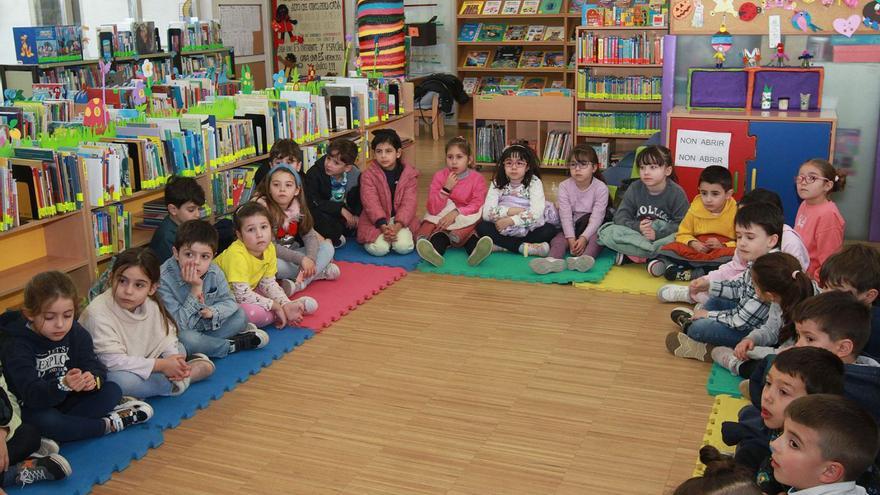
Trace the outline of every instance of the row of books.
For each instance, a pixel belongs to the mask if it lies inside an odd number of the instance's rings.
[[[6,231],[11,229],[20,225],[17,182],[13,175],[12,167],[6,158],[0,156],[0,231]]]
[[[153,72],[152,81],[163,81],[168,76],[173,75],[173,68],[171,58],[152,58],[151,62],[153,66]],[[131,60],[117,62],[114,69],[123,76],[127,80],[135,79],[143,64],[143,60]]]
[[[254,178],[259,166],[255,164],[218,172],[212,175],[212,199],[215,206],[214,212],[218,215],[232,213],[239,205],[250,200],[255,187]]]
[[[578,64],[625,64],[629,65],[650,64],[663,64],[663,36],[656,35],[650,36],[647,32],[628,37],[607,35],[600,35],[590,32],[582,32],[576,43],[576,58]]]
[[[181,74],[191,75],[200,74],[198,75],[206,74],[210,68],[214,68],[217,73],[226,72],[228,69],[226,61],[227,52],[217,52],[215,53],[201,54],[181,57]]]
[[[10,131],[17,130],[22,138],[35,139],[38,133],[46,131],[46,108],[41,102],[25,101],[18,106],[4,107],[0,106],[0,124]]]
[[[18,210],[17,217],[3,223],[9,226],[16,226],[27,220],[35,220],[73,211],[83,207],[83,186],[78,172],[79,164],[75,150],[54,151],[49,149],[29,148],[13,148],[13,157],[8,159],[12,174],[18,188]],[[24,190],[28,191],[25,196],[21,195]]]
[[[515,24],[465,23],[461,27],[458,37],[458,42],[479,42],[542,41],[557,41],[561,43],[565,41],[565,28],[561,26],[529,25]]]
[[[477,125],[476,129],[475,158],[476,162],[487,163],[496,163],[500,157],[506,143],[505,130],[504,124],[488,122],[482,122]]]
[[[168,211],[163,198],[154,200],[143,203],[141,217],[141,222],[136,225],[137,228],[146,229],[155,229],[159,227],[167,215]],[[212,210],[207,203],[200,208],[200,218],[207,218]]]
[[[97,256],[116,254],[120,253],[132,245],[132,220],[131,213],[124,208],[122,204],[117,203],[92,211],[92,231],[94,244]]]
[[[600,169],[604,169],[609,167],[610,163],[611,151],[611,142],[606,140],[601,142],[587,142],[596,152],[598,159],[598,164]]]
[[[542,67],[555,68],[565,68],[566,64],[564,52],[558,51],[523,50],[522,46],[500,46],[495,52],[488,67],[495,68],[538,68]],[[468,51],[464,63],[464,67],[486,67],[490,57],[490,51],[486,50]]]
[[[571,96],[571,90],[564,87],[564,81],[558,80],[551,81],[548,88],[547,83],[547,78],[542,76],[532,77],[527,77],[516,75],[506,75],[502,77],[491,76],[481,77],[467,77],[463,79],[464,90],[468,95],[481,94],[512,94],[524,96]]]
[[[178,53],[202,50],[208,47],[217,47],[223,45],[220,25],[217,21],[211,20],[210,21],[178,22],[179,21],[170,22],[168,28],[168,37],[171,50]],[[175,46],[178,42],[179,38],[179,46]]]
[[[547,14],[559,14],[562,6],[562,0],[476,0],[472,1],[463,1],[458,15],[524,15]]]
[[[610,4],[602,2],[582,2],[581,13],[582,17],[581,25],[591,27],[608,27],[612,26],[633,27],[666,27],[668,20],[668,3],[662,0],[636,0],[625,4]]]
[[[577,111],[577,129],[579,133],[592,133],[638,135],[651,135],[660,130],[660,112],[612,112],[590,111]]]
[[[648,100],[657,101],[662,99],[662,76],[644,76],[638,75],[622,77],[594,75],[589,68],[578,70],[576,78],[577,93],[579,98],[625,100]]]
[[[545,166],[556,166],[558,167],[565,166],[572,147],[572,136],[570,131],[549,130],[544,145],[544,151],[542,157],[542,164]]]
[[[126,144],[107,142],[89,142],[81,144],[76,150],[82,164],[84,179],[88,187],[88,199],[91,207],[100,207],[120,200],[124,196],[131,195],[135,189],[135,179],[134,164]]]
[[[57,83],[62,84],[67,91],[75,91],[84,89],[88,87],[95,87],[100,86],[101,80],[97,64],[90,64],[88,65],[63,67],[44,69],[40,70],[39,79],[39,83]]]

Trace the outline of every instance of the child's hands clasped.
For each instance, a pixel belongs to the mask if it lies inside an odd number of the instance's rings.
[[[689,289],[692,294],[708,291],[710,284],[709,280],[703,276],[699,278],[691,281],[689,285]]]
[[[446,214],[439,220],[437,224],[437,228],[443,230],[447,229],[457,218],[459,214],[458,210],[453,210]]]
[[[750,339],[744,339],[738,343],[734,349],[734,354],[737,359],[744,361],[750,359],[747,353],[755,347],[755,343]]]
[[[299,323],[303,318],[302,311],[299,304],[289,301],[281,306],[287,323]]]
[[[688,246],[697,251],[701,253],[705,253],[709,251],[708,246],[702,242],[698,240],[693,240],[688,242]]]
[[[341,216],[344,218],[347,228],[352,229],[356,227],[358,222],[358,216],[354,215],[349,211],[345,208],[342,208],[340,212]]]
[[[74,392],[90,391],[95,389],[96,385],[96,381],[91,372],[83,372],[79,369],[71,368],[63,378],[64,384]]]
[[[724,245],[721,241],[716,238],[712,237],[714,238],[710,238],[705,242],[705,246],[710,250],[714,249],[719,249],[723,247],[724,247]]]
[[[568,240],[569,250],[573,256],[581,256],[584,252],[587,245],[587,240],[583,237],[579,237],[575,239],[571,238],[566,239]]]
[[[510,217],[505,217],[495,221],[495,225],[498,232],[500,232],[509,227],[514,225],[514,220]]]
[[[213,319],[214,314],[212,310],[208,307],[203,307],[205,308],[200,309],[199,313],[201,317],[201,318],[209,320]]]
[[[163,358],[157,358],[154,368],[157,371],[165,375],[170,381],[178,381],[190,376],[191,370],[185,359],[185,355],[181,354],[177,354],[173,355],[170,355]]]

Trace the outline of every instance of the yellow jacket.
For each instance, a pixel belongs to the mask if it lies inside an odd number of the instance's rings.
[[[714,214],[705,209],[699,194],[692,202],[680,225],[674,241],[688,245],[689,241],[697,240],[697,236],[715,234],[732,239],[724,245],[735,248],[735,225],[734,220],[737,209],[736,201],[732,197],[728,200],[720,214]]]

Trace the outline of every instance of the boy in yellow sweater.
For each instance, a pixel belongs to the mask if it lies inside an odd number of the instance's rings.
[[[702,171],[699,180],[699,196],[693,200],[678,230],[675,241],[661,248],[658,257],[648,263],[647,269],[654,277],[665,276],[668,280],[690,281],[716,268],[733,256],[735,245],[734,217],[738,208],[733,198],[732,177],[728,169],[721,166],[709,166]]]

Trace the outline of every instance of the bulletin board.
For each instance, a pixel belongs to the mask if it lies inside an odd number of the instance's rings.
[[[317,75],[325,75],[329,73],[340,74],[343,68],[345,52],[345,29],[344,2],[340,0],[274,0],[272,4],[273,8],[273,22],[279,20],[279,9],[285,9],[293,28],[288,33],[273,31],[273,39],[282,41],[276,48],[275,57],[276,71],[281,59],[285,59],[288,53],[294,55],[301,74],[306,75],[308,65],[313,65]]]
[[[781,35],[822,34],[826,35],[841,34],[848,37],[854,34],[880,34],[880,9],[878,0],[670,0],[671,34],[711,35],[718,31],[723,20],[731,35],[767,35],[770,30],[770,16],[779,16]],[[694,14],[701,3],[703,7],[703,23],[701,27],[693,26]],[[807,21],[799,11],[807,12],[811,23],[801,22],[807,31],[796,28],[792,21]],[[816,27],[817,31],[812,31],[811,25]]]

